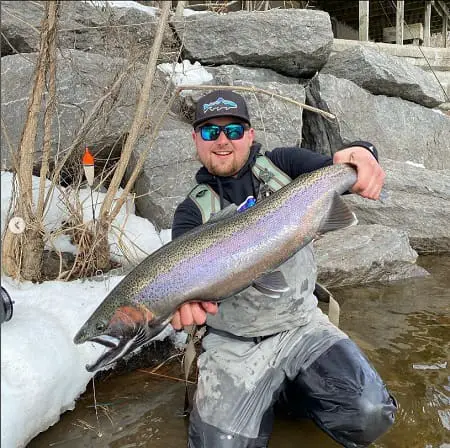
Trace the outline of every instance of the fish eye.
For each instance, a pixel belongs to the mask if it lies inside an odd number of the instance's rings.
[[[105,330],[106,326],[105,322],[98,322],[96,325],[96,329],[100,331],[101,331]]]

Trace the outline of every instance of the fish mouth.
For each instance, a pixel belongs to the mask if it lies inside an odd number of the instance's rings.
[[[95,342],[99,344],[103,345],[106,347],[117,349],[120,344],[120,338],[119,338],[104,334],[105,335],[95,336],[88,340],[91,342]]]
[[[114,364],[120,359],[149,343],[161,333],[168,324],[170,320],[169,318],[160,324],[151,327],[139,325],[135,327],[135,333],[131,336],[127,334],[118,337],[107,334],[98,335],[88,339],[88,341],[100,344],[109,349],[98,358],[97,361],[92,364],[87,364],[85,369],[89,372],[94,372]]]

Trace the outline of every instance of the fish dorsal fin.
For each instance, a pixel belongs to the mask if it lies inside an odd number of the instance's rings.
[[[337,192],[335,192],[332,198],[331,205],[328,214],[325,216],[320,224],[318,231],[319,234],[323,234],[327,232],[344,228],[356,225],[358,221],[355,214],[352,211]]]
[[[253,283],[253,287],[262,293],[268,296],[275,298],[280,298],[283,293],[287,292],[290,288],[286,281],[284,276],[281,271],[274,271],[263,275],[257,278]]]
[[[230,204],[223,209],[211,215],[210,219],[206,222],[211,223],[217,222],[229,217],[233,216],[238,213],[236,204]]]

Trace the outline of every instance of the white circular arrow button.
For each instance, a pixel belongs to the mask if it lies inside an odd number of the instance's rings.
[[[15,217],[10,220],[8,227],[11,232],[15,234],[20,234],[24,232],[25,228],[25,221],[20,217]]]

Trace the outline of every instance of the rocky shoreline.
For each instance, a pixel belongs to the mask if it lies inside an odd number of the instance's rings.
[[[301,146],[330,155],[352,140],[367,140],[374,143],[380,153],[380,162],[387,173],[386,184],[388,199],[384,202],[373,202],[350,195],[346,197],[363,225],[325,236],[316,243],[320,277],[329,287],[366,282],[392,280],[425,274],[415,263],[418,254],[450,253],[450,117],[438,108],[449,100],[432,74],[391,55],[362,44],[333,54],[333,37],[330,18],[326,12],[296,9],[250,12],[196,14],[180,19],[174,16],[164,38],[162,62],[173,61],[176,51],[187,68],[197,67],[209,84],[257,88],[319,108],[335,115],[337,119],[331,120],[280,99],[263,94],[245,93],[258,138],[265,150],[280,146]],[[136,9],[125,8],[101,10],[88,3],[64,2],[60,17],[61,27],[57,75],[58,118],[52,138],[54,157],[69,146],[90,108],[127,63],[127,56],[134,50],[143,52],[105,119],[95,123],[86,134],[86,143],[99,159],[117,159],[131,122],[144,73],[144,56],[149,54],[158,17]],[[137,214],[150,220],[160,229],[169,228],[176,207],[193,185],[193,175],[199,167],[191,139],[189,121],[200,91],[187,91],[180,96],[166,117],[135,186]],[[2,31],[20,53],[2,56],[2,115],[12,148],[18,147],[32,83],[37,44],[35,31],[14,21],[12,13],[23,16],[38,29],[42,14],[39,2],[6,2],[2,3]],[[148,146],[151,129],[177,83],[161,65],[157,72],[148,113],[148,129],[138,143],[129,165],[131,171],[140,153]],[[13,164],[6,141],[2,139],[2,170],[11,170]],[[118,25],[133,25],[133,32]]]

